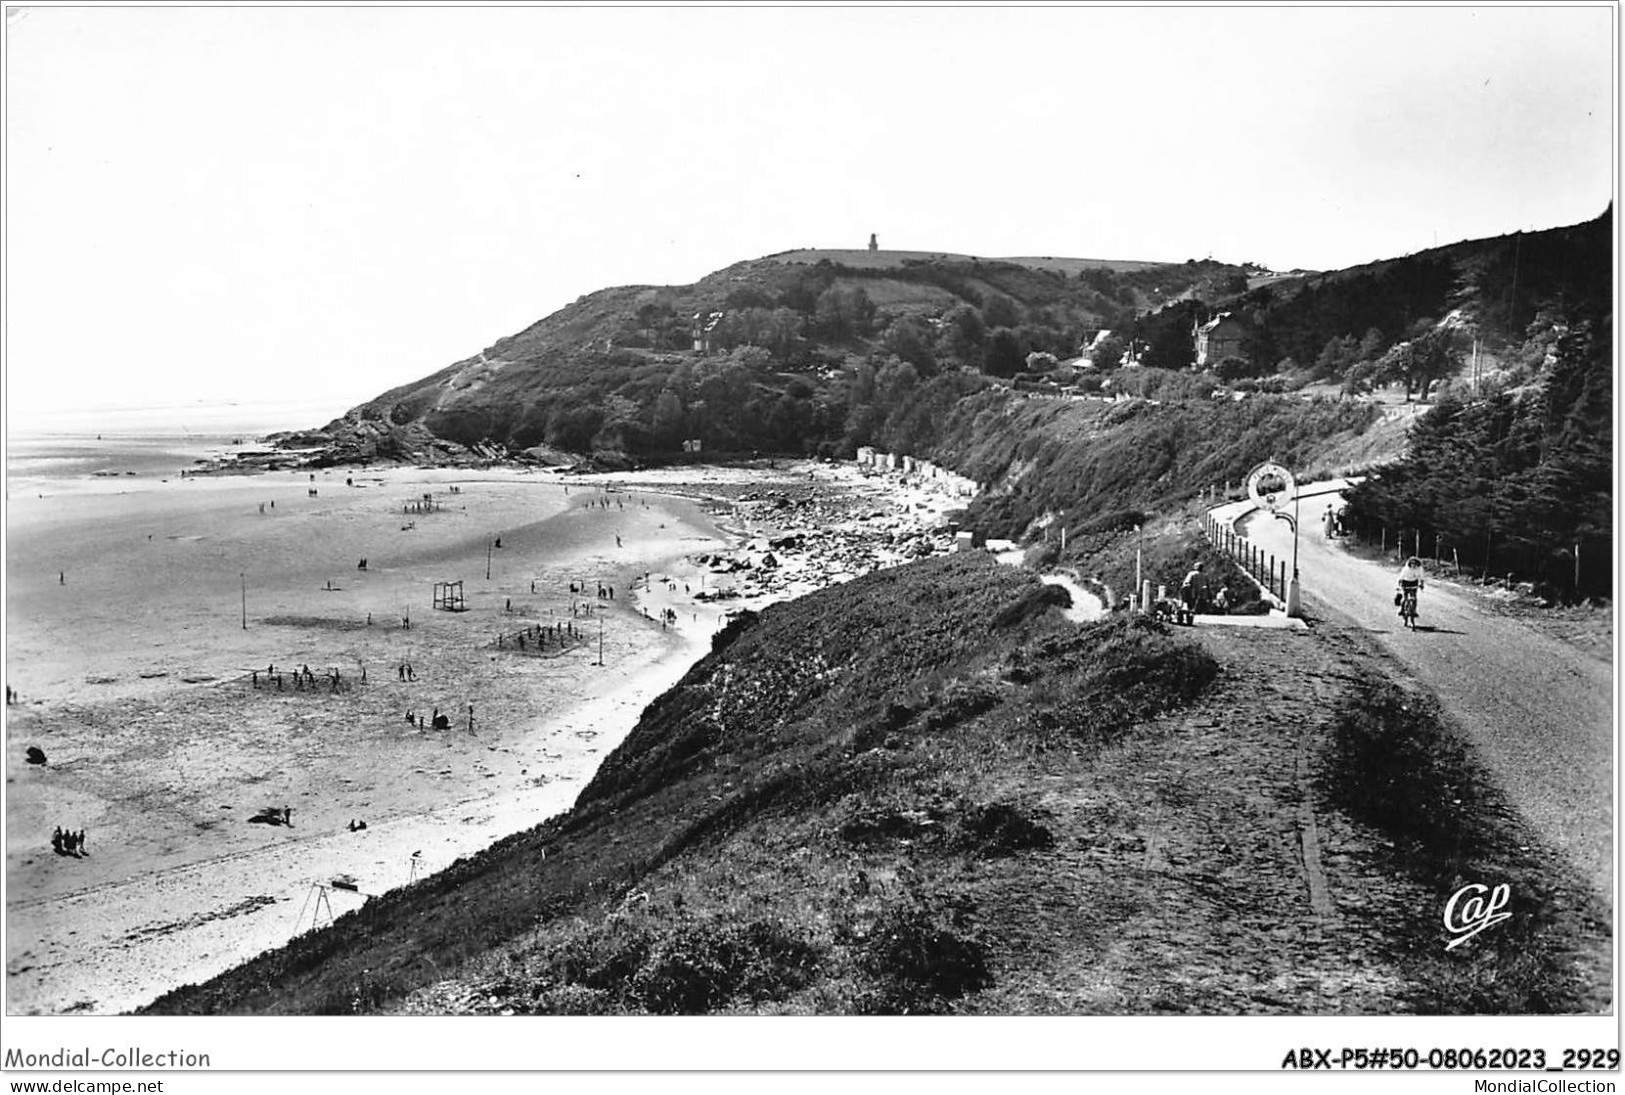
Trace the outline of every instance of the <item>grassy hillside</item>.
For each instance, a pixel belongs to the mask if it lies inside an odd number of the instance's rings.
[[[1246,281],[1241,269],[1212,262],[1174,264],[1096,263],[1089,260],[996,260],[859,251],[851,263],[832,261],[825,253],[794,253],[736,264],[687,287],[632,286],[601,290],[423,379],[391,389],[324,428],[289,438],[298,445],[332,443],[334,460],[444,455],[445,446],[489,445],[508,453],[538,448],[595,456],[609,463],[676,459],[685,440],[700,439],[708,451],[845,452],[865,440],[850,418],[873,400],[867,375],[908,367],[911,382],[954,373],[973,380],[1016,375],[1036,353],[1048,364],[1075,357],[1091,331],[1127,324],[1137,312],[1222,282]],[[697,324],[704,346],[694,349]]]
[[[1356,633],[1308,646],[1286,632],[1212,630],[1180,636],[1138,617],[1069,625],[1054,610],[1056,591],[982,556],[951,556],[885,571],[739,621],[677,686],[651,706],[567,815],[352,913],[208,983],[171,992],[151,1012],[312,1013],[1334,1013],[1550,1011],[1594,1007],[1607,996],[1605,927],[1548,855],[1513,824],[1453,736],[1413,698],[1382,684],[1384,665]],[[1475,877],[1492,863],[1494,878],[1513,878],[1531,914],[1476,947],[1446,954],[1437,944],[1436,909],[1460,872]]]
[[[826,261],[856,269],[888,269],[911,263],[938,261],[959,263],[984,262],[1015,265],[1038,270],[1049,270],[1075,277],[1084,270],[1100,269],[1119,272],[1143,270],[1172,264],[1147,261],[1056,257],[1014,257],[980,258],[964,254],[918,251],[850,249],[802,249],[769,256],[781,262],[796,264],[815,264]]]

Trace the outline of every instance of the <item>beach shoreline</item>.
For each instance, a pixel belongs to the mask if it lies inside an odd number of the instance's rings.
[[[7,1012],[118,1013],[228,968],[352,907],[565,810],[650,701],[679,680],[729,617],[928,550],[946,550],[947,495],[843,466],[799,462],[779,468],[685,467],[630,474],[562,474],[531,469],[362,467],[146,482],[137,493],[96,488],[9,503],[7,678],[23,695],[7,712]],[[432,581],[463,580],[466,610],[440,613],[427,604]],[[84,856],[53,854],[50,836],[56,826],[88,830]],[[536,652],[536,637],[574,630],[567,648]],[[254,824],[252,814],[288,806],[292,825]],[[287,671],[309,665],[308,683],[290,695]],[[405,720],[446,714],[441,732]],[[28,744],[45,750],[44,766],[21,761]]]

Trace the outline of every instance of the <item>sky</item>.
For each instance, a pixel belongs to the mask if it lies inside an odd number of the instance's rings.
[[[357,403],[472,354],[597,288],[626,284],[686,284],[734,262],[799,247],[862,248],[873,231],[885,249],[1178,261],[1203,257],[1332,270],[1466,239],[1577,223],[1602,213],[1614,194],[1614,6],[1526,7],[539,8],[68,8],[7,8],[5,51],[5,400],[9,427],[54,415],[217,401],[299,407],[297,425],[318,425]]]

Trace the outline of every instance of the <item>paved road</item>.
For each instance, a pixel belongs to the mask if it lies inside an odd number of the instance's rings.
[[[1300,584],[1310,613],[1337,612],[1364,627],[1434,690],[1480,747],[1482,756],[1528,821],[1555,846],[1565,850],[1594,884],[1606,907],[1612,908],[1613,866],[1614,721],[1612,665],[1506,618],[1482,612],[1469,597],[1429,582],[1422,596],[1417,631],[1403,628],[1392,603],[1398,568],[1353,558],[1325,537],[1320,516],[1335,495],[1328,493],[1302,500],[1303,533],[1299,541]],[[1281,558],[1292,557],[1292,533],[1287,523],[1256,513],[1239,518],[1237,529]]]

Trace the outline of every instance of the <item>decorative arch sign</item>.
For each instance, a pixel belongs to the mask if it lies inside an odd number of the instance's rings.
[[[1249,473],[1246,483],[1248,495],[1255,504],[1274,513],[1278,507],[1295,497],[1296,489],[1295,481],[1290,471],[1284,467],[1273,462],[1265,462],[1258,465]]]

